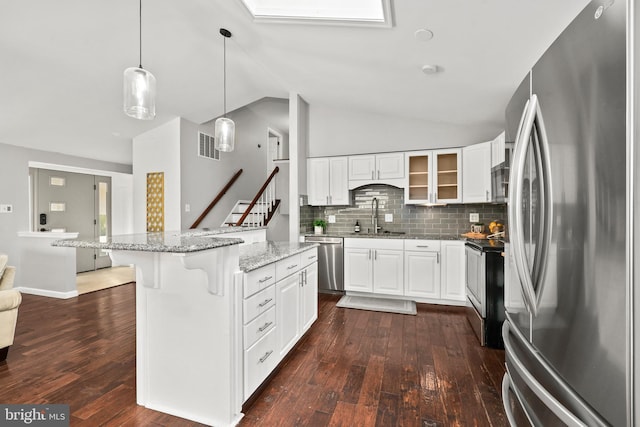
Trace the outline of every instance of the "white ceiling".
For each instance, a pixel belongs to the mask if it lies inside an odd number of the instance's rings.
[[[138,0],[0,0],[0,142],[116,162],[131,164],[131,138],[178,116],[200,124],[222,114],[222,40],[218,28],[225,27],[234,34],[227,44],[227,110],[233,110],[264,97],[287,98],[290,91],[297,92],[310,103],[342,109],[471,126],[483,134],[501,129],[505,104],[527,70],[576,14],[587,4],[587,0],[393,0],[393,28],[379,28],[254,22],[240,0],[143,0],[143,22],[142,65],[157,77],[157,118],[150,123],[126,117],[122,111],[122,74],[125,68],[138,65]],[[426,27],[435,33],[432,41],[416,41],[414,31]],[[437,64],[443,72],[426,76],[420,69],[426,64]]]

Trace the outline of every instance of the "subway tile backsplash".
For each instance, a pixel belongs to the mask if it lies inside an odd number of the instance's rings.
[[[355,223],[359,221],[361,232],[366,232],[372,228],[372,198],[378,198],[378,225],[382,227],[382,231],[399,232],[414,234],[428,234],[455,235],[468,232],[470,228],[469,213],[478,213],[481,222],[487,225],[494,220],[502,220],[506,225],[507,217],[506,204],[460,204],[441,206],[426,206],[404,205],[404,190],[386,185],[370,185],[351,191],[352,204],[348,206],[303,206],[300,211],[300,220],[301,232],[308,233],[313,231],[313,220],[322,219],[328,222],[326,233],[348,233],[353,232]],[[393,222],[385,222],[385,214],[393,214]],[[329,215],[335,215],[336,223],[328,223]]]

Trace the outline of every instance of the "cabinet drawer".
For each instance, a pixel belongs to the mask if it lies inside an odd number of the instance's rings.
[[[275,305],[275,286],[271,286],[248,298],[243,301],[243,316],[244,324],[247,324],[257,316],[263,313],[271,307]]]
[[[244,275],[244,290],[243,296],[246,298],[267,287],[275,283],[275,264],[270,264],[250,272]]]
[[[404,241],[404,249],[408,251],[418,251],[439,252],[441,248],[440,240],[416,240],[410,239]]]
[[[345,248],[353,248],[376,249],[404,250],[403,240],[399,239],[375,238],[344,238],[344,244]]]
[[[244,326],[244,348],[246,349],[250,347],[259,339],[271,330],[275,326],[276,318],[276,313],[275,306],[273,306],[266,311]]]
[[[318,259],[317,248],[313,248],[313,249],[305,251],[300,255],[301,259],[301,268],[303,268],[313,263],[318,261]]]
[[[245,399],[249,397],[274,369],[277,365],[278,361],[277,341],[276,328],[274,327],[268,332],[251,347],[245,351],[244,360],[244,371]]]
[[[276,280],[278,281],[290,275],[299,271],[302,267],[301,262],[301,254],[297,254],[292,256],[285,259],[281,260],[276,263]]]

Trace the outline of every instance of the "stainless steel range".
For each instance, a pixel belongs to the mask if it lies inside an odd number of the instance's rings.
[[[466,286],[467,294],[470,304],[467,308],[468,319],[480,341],[481,345],[496,348],[504,348],[501,333],[502,324],[505,318],[504,311],[504,244],[496,240],[470,240],[465,243],[466,275]]]

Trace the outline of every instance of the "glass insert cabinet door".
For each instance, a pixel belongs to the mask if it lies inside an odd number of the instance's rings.
[[[443,149],[411,152],[405,153],[405,159],[407,174],[407,182],[405,186],[405,204],[419,204],[426,205],[433,204],[456,203],[462,203],[461,186],[461,149]]]

